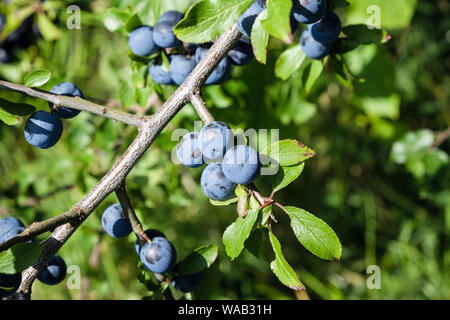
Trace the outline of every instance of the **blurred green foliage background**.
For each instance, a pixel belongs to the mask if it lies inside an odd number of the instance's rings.
[[[374,4],[382,7],[381,22],[393,38],[384,45],[366,45],[344,55],[344,59],[355,79],[353,88],[346,88],[336,78],[332,68],[326,68],[309,93],[302,88],[303,70],[296,71],[286,82],[274,77],[274,64],[285,45],[275,40],[271,41],[267,66],[254,62],[243,68],[234,68],[232,79],[222,86],[209,87],[203,90],[206,101],[216,119],[227,122],[233,129],[280,129],[280,139],[295,138],[317,151],[317,156],[308,161],[301,178],[275,196],[283,204],[299,206],[323,219],[335,230],[343,245],[343,255],[341,261],[329,262],[318,259],[301,246],[290,229],[288,218],[275,209],[278,223],[272,227],[282,244],[285,257],[298,273],[311,299],[450,299],[450,171],[448,155],[450,143],[447,139],[436,149],[433,144],[450,123],[450,5],[448,1],[399,1],[351,0],[350,6],[336,10],[346,24],[364,22],[367,18],[358,9]],[[231,263],[221,243],[222,232],[237,218],[233,207],[213,207],[199,188],[200,170],[183,168],[172,163],[170,155],[177,142],[170,139],[175,128],[192,129],[197,116],[191,106],[186,106],[163,132],[126,180],[132,201],[145,227],[161,229],[176,247],[180,258],[186,256],[192,249],[205,244],[220,245],[218,260],[208,274],[208,279],[195,297],[209,299],[296,299],[295,294],[278,282],[268,266],[273,259],[268,239],[261,243],[266,252],[260,260],[247,252]],[[28,49],[16,51],[18,59],[15,63],[0,66],[0,78],[19,83],[28,72],[44,67],[52,72],[52,80],[42,88],[48,90],[56,83],[70,80],[82,89],[87,99],[131,112],[152,114],[175,89],[156,87],[149,82],[145,84],[128,57],[126,34],[110,33],[102,24],[106,10],[111,7],[126,8],[129,3],[134,4],[146,24],[155,20],[148,9],[153,1],[97,0],[93,1],[46,1],[54,4],[45,12],[57,29],[40,30],[45,36]],[[63,138],[50,150],[39,150],[28,145],[23,136],[23,123],[13,128],[0,123],[0,217],[13,214],[28,224],[54,216],[67,210],[95,185],[124,151],[136,135],[136,129],[83,112],[77,117],[64,123]],[[115,195],[110,195],[59,252],[67,264],[80,266],[83,288],[69,290],[64,283],[51,287],[35,281],[32,299],[139,299],[148,293],[137,279],[137,256],[134,250],[134,235],[122,240],[101,236],[100,215],[107,206],[117,201]],[[81,6],[81,30],[68,30],[65,25],[68,3]],[[366,286],[366,267],[377,264],[381,269],[381,290],[369,290]],[[0,97],[16,101],[25,101],[47,111],[47,102],[0,90]],[[171,9],[186,10],[193,1],[172,0],[162,2],[161,12]],[[270,193],[270,179],[263,178],[256,183],[266,195]],[[22,5],[31,1],[11,1]]]

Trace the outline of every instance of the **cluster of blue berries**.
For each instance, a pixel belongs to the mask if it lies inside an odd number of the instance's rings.
[[[184,135],[176,148],[176,154],[181,164],[188,167],[196,168],[208,163],[203,172],[201,178],[201,186],[203,191],[207,197],[213,200],[223,201],[229,199],[233,194],[237,184],[241,184],[246,185],[252,183],[260,174],[261,165],[257,151],[251,147],[246,145],[234,145],[234,134],[228,125],[220,121],[213,121],[208,123],[202,128],[200,132],[191,132]]]
[[[67,271],[66,265],[63,259],[59,256],[54,256],[49,263],[38,275],[38,280],[47,285],[55,285],[61,282],[65,278]],[[0,220],[0,243],[5,242],[25,231],[25,226],[20,220],[12,216],[8,216]],[[21,273],[13,274],[4,274],[0,273],[0,298],[5,298],[15,293],[21,284],[22,278]]]
[[[29,144],[41,149],[47,149],[55,145],[59,140],[62,134],[63,126],[61,118],[66,119],[71,119],[80,113],[81,111],[65,107],[62,107],[55,109],[53,104],[49,102],[49,106],[52,112],[48,112],[41,110],[35,112],[27,119],[24,131],[25,139]],[[50,92],[55,94],[83,98],[83,94],[79,88],[70,82],[62,82],[52,87]]]
[[[331,51],[334,43],[338,38],[341,31],[341,23],[339,17],[331,11],[327,11],[327,5],[326,0],[292,0],[293,4],[291,12],[291,30],[293,34],[296,30],[299,22],[307,25],[307,28],[301,33],[300,42],[302,49],[307,56],[313,59],[321,59],[328,55]],[[266,0],[257,0],[238,18],[238,28],[245,37],[250,37],[252,28],[256,18],[266,7]]]
[[[190,275],[176,275],[177,265],[176,266],[177,254],[175,247],[169,242],[161,231],[154,229],[149,229],[144,232],[151,241],[143,244],[137,239],[135,245],[135,249],[143,265],[150,271],[156,274],[163,274],[171,271],[174,275],[172,282],[172,287],[185,293],[194,291],[200,287],[203,279],[203,272]],[[125,214],[120,204],[116,203],[108,207],[104,212],[101,219],[103,230],[110,236],[114,238],[122,238],[128,236],[132,231],[132,227],[128,218]]]
[[[184,15],[177,11],[166,11],[159,19],[155,27],[144,25],[133,30],[129,35],[128,41],[129,47],[132,53],[139,56],[154,57],[150,63],[149,68],[149,73],[152,79],[157,83],[165,85],[181,85],[200,61],[207,53],[211,44],[197,45],[199,44],[183,44],[176,36],[173,31],[175,25],[183,19]],[[219,64],[206,81],[206,85],[217,85],[226,81],[230,75],[232,65],[243,66],[249,64],[254,57],[252,47],[250,41],[243,37],[238,43]],[[160,52],[164,50],[169,62],[169,66],[164,65]]]

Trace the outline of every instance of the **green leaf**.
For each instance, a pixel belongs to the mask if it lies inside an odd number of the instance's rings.
[[[119,30],[125,26],[129,18],[129,14],[127,12],[120,10],[116,8],[109,8],[106,12],[104,17],[103,19],[103,23],[106,28],[107,29],[112,32]]]
[[[267,205],[269,206],[265,206],[262,210],[260,221],[259,223],[262,225],[266,225],[269,219],[272,214],[273,210],[273,206],[271,205]]]
[[[0,106],[0,120],[7,125],[13,126],[11,125],[17,125],[21,122],[21,118],[14,115],[5,110]]]
[[[128,32],[130,32],[139,27],[143,25],[141,20],[140,19],[138,14],[136,13],[134,13],[134,14],[130,16],[126,22],[125,26],[125,30]]]
[[[287,43],[292,43],[293,39],[290,26],[290,16],[292,5],[292,0],[267,0],[267,17],[261,23],[265,30],[275,37],[282,40]]]
[[[16,103],[6,100],[0,98],[0,120],[8,125],[15,125],[20,124],[21,120],[20,116],[25,116],[33,113],[36,109],[35,107],[27,104],[21,103]]]
[[[283,80],[287,80],[291,75],[293,73],[298,70],[305,59],[306,55],[301,48],[300,43],[284,51],[279,57],[276,62],[275,69],[275,75]]]
[[[243,197],[248,195],[248,191],[247,187],[242,185],[238,185],[235,190],[235,193],[237,197]]]
[[[150,272],[139,260],[138,265],[138,275],[137,277],[140,282],[150,291],[155,291],[159,289],[160,283],[156,278],[154,273]]]
[[[285,140],[278,141],[269,146],[264,150],[261,153],[270,157],[279,163],[280,166],[291,166],[299,164],[304,161],[314,156],[315,156],[315,151],[307,147],[297,140],[287,139]]]
[[[161,53],[158,52],[150,56],[139,56],[133,53],[130,49],[131,48],[127,48],[127,53],[130,58],[135,61],[142,64],[147,64],[149,63]]]
[[[255,57],[260,63],[265,64],[267,59],[267,50],[269,38],[269,34],[263,27],[261,23],[263,19],[267,18],[267,9],[264,9],[256,18],[252,28],[252,32],[251,41]]]
[[[333,48],[333,52],[336,54],[343,54],[351,51],[357,48],[360,44],[360,42],[356,40],[348,38],[340,38],[334,43]]]
[[[215,245],[208,245],[196,249],[184,259],[180,262],[175,271],[181,275],[186,275],[195,274],[200,272],[208,268],[213,264],[216,259],[218,255],[218,247]]]
[[[214,40],[215,38],[223,33],[235,23],[240,15],[252,4],[254,0],[201,0],[191,7],[186,14],[185,18],[176,25],[174,29],[174,32],[179,39],[186,42],[197,43],[202,43]]]
[[[169,283],[167,282],[161,282],[157,290],[154,293],[151,298],[153,300],[162,300],[163,297],[165,292],[168,288],[169,287]]]
[[[146,9],[145,12],[149,16],[147,22],[151,25],[153,26],[157,24],[157,23],[159,16],[160,18],[163,1],[166,2],[165,0],[154,0],[145,2],[140,1],[139,3],[142,7]],[[183,12],[186,10],[181,10],[179,11]]]
[[[146,86],[148,74],[149,73],[148,66],[149,65],[137,63],[133,73],[131,76],[131,82],[134,88],[138,89],[142,89]]]
[[[40,31],[44,39],[48,41],[51,41],[59,39],[61,35],[61,32],[59,28],[55,26],[51,20],[43,13],[39,13],[37,16],[37,21],[39,28]]]
[[[24,79],[24,84],[28,87],[38,87],[43,85],[47,83],[51,77],[51,72],[47,70],[43,69],[41,69],[32,72],[26,75]]]
[[[37,260],[41,253],[42,248],[39,244],[35,243],[21,243],[15,245],[7,250],[0,253],[0,273],[9,274],[15,274],[21,272],[33,264]]]
[[[335,232],[322,220],[304,210],[294,207],[286,206],[284,209],[291,219],[291,226],[297,238],[304,247],[317,256],[326,260],[336,260],[340,259],[342,252],[342,246]]]
[[[237,197],[224,201],[220,201],[209,199],[211,204],[215,206],[226,206],[236,202],[238,202],[239,198]]]
[[[306,93],[309,93],[311,90],[316,81],[320,76],[323,70],[323,65],[322,61],[318,60],[313,60],[310,64],[304,74],[304,89]]]
[[[239,197],[239,199],[237,203],[237,207],[236,209],[239,216],[240,217],[244,217],[247,215],[249,208],[249,204],[250,200],[248,195],[246,195],[242,197]]]
[[[286,286],[294,290],[301,290],[305,289],[304,285],[299,279],[292,267],[288,263],[284,257],[282,252],[280,243],[273,233],[269,230],[269,238],[273,249],[275,253],[275,260],[271,262],[271,268],[272,270],[280,281],[282,283]]]
[[[267,245],[268,235],[267,228],[263,227],[258,227],[253,230],[250,236],[245,243],[245,248],[258,259],[272,260],[272,254]]]
[[[341,84],[350,89],[354,89],[353,81],[353,77],[348,70],[344,64],[342,59],[333,58],[333,59],[328,60],[330,61],[330,65],[333,71],[335,76]],[[350,51],[354,49],[355,48],[350,48],[349,47]],[[359,46],[359,44],[356,45]]]
[[[225,246],[226,251],[232,260],[239,256],[244,247],[244,243],[249,236],[258,216],[259,209],[251,209],[245,218],[240,217],[232,224],[226,229],[223,235],[223,242]]]
[[[302,172],[304,168],[305,163],[304,162],[294,166],[289,166],[281,167],[273,179],[273,185],[274,191],[278,191],[284,188],[299,177]]]
[[[260,206],[261,206],[257,199],[253,196],[251,196],[250,199],[249,204],[249,208],[252,210],[259,210]]]
[[[249,208],[251,200],[249,196],[248,187],[244,185],[238,185],[235,189],[235,194],[237,195],[238,199],[236,209],[238,213],[239,217],[244,217],[247,215]]]
[[[171,71],[170,70],[170,62],[165,52],[163,51],[161,52],[162,64],[162,69],[167,72]]]
[[[179,11],[179,12],[183,12],[187,9],[184,5],[184,3],[188,3],[191,1],[173,0],[151,0],[147,1],[137,0],[130,0],[131,4],[128,5],[128,8],[135,11],[139,16],[144,25],[155,26],[161,13],[166,11],[175,9]]]
[[[342,32],[350,39],[354,40],[361,44],[368,44],[373,43],[377,44],[381,43],[384,38],[384,31],[380,29],[371,29],[367,28],[367,25],[361,24],[355,25],[349,25],[342,28]]]

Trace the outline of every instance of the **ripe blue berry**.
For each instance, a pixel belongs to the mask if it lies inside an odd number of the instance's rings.
[[[326,10],[326,0],[293,0],[293,4],[292,11],[294,18],[299,22],[306,24],[310,24],[316,22],[321,19],[324,15]]]
[[[45,284],[50,285],[55,285],[63,281],[66,275],[67,271],[67,267],[65,261],[59,256],[55,255],[50,261],[48,265],[38,274],[38,280]]]
[[[321,20],[313,24],[308,26],[311,34],[314,39],[315,40],[326,45],[331,44],[337,40],[341,31],[341,23],[339,17],[333,12],[329,11]]]
[[[102,216],[102,226],[106,233],[112,237],[116,238],[120,238],[128,236],[132,232],[132,228],[129,219],[125,215],[120,204],[118,203],[110,206],[105,210]]]
[[[150,77],[151,75],[152,80],[159,84],[168,85],[170,85],[175,84],[170,75],[170,72],[165,70],[161,64],[150,64],[149,69]]]
[[[176,14],[172,14],[170,17],[166,16],[159,20],[153,31],[153,37],[154,41],[159,47],[164,48],[168,48],[178,46],[182,42],[178,39],[177,39],[173,31],[173,29],[178,22],[182,20],[183,16],[182,13],[180,17],[180,15]]]
[[[177,156],[181,164],[185,166],[194,168],[202,166],[205,163],[203,157],[202,153],[199,146],[198,140],[199,132],[191,132],[184,135],[181,140],[177,146],[176,151]]]
[[[189,57],[182,55],[172,55],[172,59],[170,63],[170,73],[171,77],[175,83],[175,84],[180,85],[183,83],[195,67],[196,66],[195,57]]]
[[[249,39],[244,37],[242,37],[235,47],[228,52],[228,56],[231,61],[231,63],[235,65],[242,66],[249,64],[253,59],[254,58],[253,49]]]
[[[201,129],[199,137],[199,141],[200,149],[203,155],[206,160],[222,160],[225,153],[228,148],[233,145],[234,139],[234,135],[230,127],[223,122],[219,121],[213,121],[208,123]]]
[[[132,52],[137,55],[142,56],[149,56],[158,52],[160,49],[154,41],[153,36],[153,27],[149,26],[140,26],[132,31],[129,36],[128,41],[129,47]]]
[[[226,153],[224,158],[222,162],[222,168],[223,172],[228,179],[234,183],[238,184],[242,184],[246,185],[252,183],[260,174],[260,169],[261,167],[258,154],[254,148],[244,145],[238,145],[229,149]]]
[[[253,25],[259,13],[261,13],[266,7],[266,0],[257,0],[238,18],[237,25],[238,23],[238,28],[243,35],[248,38],[250,38]]]
[[[55,145],[61,137],[63,129],[63,125],[61,119],[57,116],[41,110],[33,113],[28,119],[25,125],[24,134],[26,139],[28,143],[34,146],[42,149],[46,149],[51,147]]]
[[[25,229],[26,228],[20,226],[18,227],[14,227],[1,235],[0,236],[0,243],[1,243],[5,242],[22,233]]]
[[[140,259],[141,261],[147,269],[154,273],[162,274],[170,270],[175,263],[177,258],[176,250],[172,244],[166,239],[162,237],[155,237],[151,242],[143,245],[140,252]]]
[[[165,238],[165,236],[161,231],[154,229],[149,229],[145,231],[144,231],[148,238],[151,240],[156,237],[161,237]],[[139,239],[137,239],[135,243],[135,248],[138,255],[140,255],[140,252],[142,248],[142,246],[139,241]]]
[[[201,180],[201,186],[204,193],[208,198],[219,201],[223,201],[229,199],[234,192],[236,185],[227,178],[226,177],[223,172],[221,163],[214,162],[210,164],[206,167],[202,173]]]
[[[81,90],[71,82],[63,82],[58,84],[57,84],[50,89],[50,92],[55,94],[73,97],[79,97],[84,98],[83,94]],[[60,117],[60,118],[69,119],[74,117],[80,113],[80,110],[77,110],[65,107],[60,107],[54,114]],[[48,103],[51,109],[53,107],[53,103]]]
[[[204,275],[203,271],[202,272],[190,275],[184,275],[176,276],[173,278],[172,285],[174,288],[184,293],[192,292],[198,289],[201,285],[203,281]]]
[[[14,217],[10,216],[8,216],[0,220],[0,236],[14,228],[19,227],[25,228],[23,227],[25,227],[22,222],[18,219]]]
[[[311,34],[310,29],[304,30],[300,38],[300,42],[303,52],[309,57],[313,59],[321,59],[328,55],[330,53],[331,49],[331,45],[326,45],[315,40],[314,39]]]
[[[15,293],[19,287],[21,283],[22,279],[22,277],[21,273],[13,274],[4,274],[0,273],[0,298],[5,298]]]
[[[170,10],[172,11],[168,11],[164,12],[160,17],[159,16],[158,23],[165,21],[180,21],[184,18],[184,14],[180,12]]]

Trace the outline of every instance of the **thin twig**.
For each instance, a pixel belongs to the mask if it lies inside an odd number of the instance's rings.
[[[144,242],[150,242],[150,240],[144,231],[142,225],[139,220],[135,213],[134,209],[132,205],[129,197],[126,190],[125,181],[115,191],[121,205],[122,209],[129,220],[132,227],[133,231],[139,239],[139,241]]]
[[[29,96],[42,99],[52,103],[60,107],[66,107],[78,110],[86,111],[98,115],[118,121],[127,124],[139,127],[142,119],[134,115],[101,105],[82,99],[79,97],[72,97],[54,94],[41,90],[35,89],[22,85],[0,80],[0,89],[3,89],[23,93]]]
[[[59,226],[79,219],[79,211],[71,209],[67,212],[59,215],[55,217],[39,222],[32,223],[27,229],[18,235],[0,244],[0,252],[4,251],[8,249],[14,245],[18,243],[29,241],[37,236],[46,232],[52,231]]]
[[[206,124],[206,123],[214,121],[214,118],[206,106],[206,104],[202,98],[200,94],[200,93],[197,92],[192,94],[191,98],[191,102],[199,116],[202,121]]]
[[[248,187],[249,187],[249,192],[250,190],[262,207],[267,205],[267,201],[265,197],[263,196],[262,195],[257,188],[252,182]]]
[[[436,149],[440,147],[450,136],[450,127],[447,128],[447,129],[439,134],[436,140],[433,144],[430,149],[431,151]]]
[[[275,205],[284,211],[286,211],[286,208],[285,210],[284,206],[277,202],[274,202]]]

